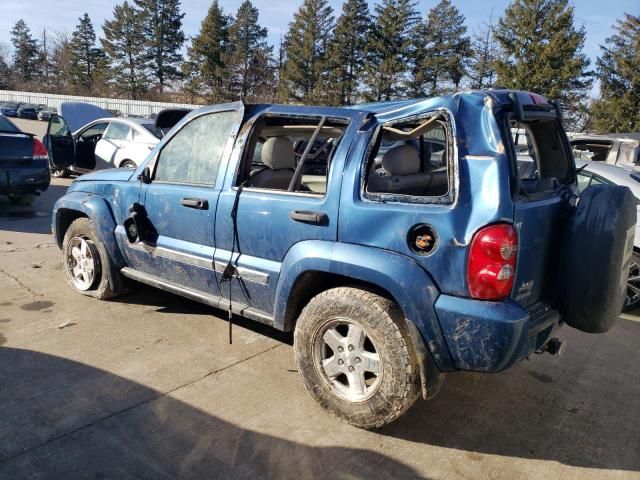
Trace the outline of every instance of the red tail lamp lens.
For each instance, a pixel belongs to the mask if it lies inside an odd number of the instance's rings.
[[[517,232],[511,224],[497,224],[483,228],[476,233],[471,243],[467,271],[467,278],[470,294],[474,298],[488,300],[496,300],[509,296],[514,284],[517,253]]]

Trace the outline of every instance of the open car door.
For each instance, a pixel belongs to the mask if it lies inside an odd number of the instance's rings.
[[[192,110],[187,108],[169,108],[163,110],[158,113],[155,122],[155,127],[158,131],[162,132],[162,136],[166,135],[167,132]]]
[[[49,154],[49,161],[52,167],[56,169],[66,169],[73,165],[75,161],[76,153],[75,139],[69,126],[65,119],[61,116],[54,114],[50,117],[44,142]]]

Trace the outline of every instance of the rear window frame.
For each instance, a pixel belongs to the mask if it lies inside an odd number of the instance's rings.
[[[577,178],[575,162],[571,144],[567,136],[562,123],[559,119],[531,117],[524,121],[518,119],[513,112],[509,112],[508,114],[504,115],[500,127],[503,138],[503,142],[506,147],[505,151],[509,160],[510,172],[511,192],[513,200],[534,200],[554,196],[564,186],[575,186],[577,189]],[[564,178],[559,180],[559,186],[555,189],[536,192],[524,192],[521,187],[522,183],[518,171],[517,149],[511,131],[513,121],[524,124],[534,121],[553,122],[556,126],[569,168]]]
[[[451,111],[445,108],[438,108],[433,110],[391,121],[378,124],[373,133],[364,159],[361,163],[360,172],[360,200],[377,203],[388,203],[434,205],[449,205],[454,203],[457,195],[458,187],[458,154],[456,136],[455,119]],[[443,117],[447,148],[447,170],[448,190],[446,194],[441,196],[421,196],[382,192],[367,192],[367,183],[371,165],[380,147],[382,140],[382,127],[439,117]]]

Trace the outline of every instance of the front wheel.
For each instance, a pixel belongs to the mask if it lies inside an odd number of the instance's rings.
[[[295,357],[304,382],[310,393],[323,408],[355,426],[362,428],[380,427],[395,420],[413,405],[418,395],[418,366],[403,314],[395,303],[378,295],[356,288],[342,287],[326,291],[313,298],[302,312],[295,329],[294,340]]]
[[[58,178],[66,178],[70,175],[70,171],[68,169],[64,168],[51,168],[51,176]]]
[[[627,290],[623,308],[623,312],[628,312],[636,309],[640,307],[640,253],[634,251],[632,255],[627,283]]]
[[[82,217],[73,221],[65,233],[62,247],[63,259],[63,268],[67,284],[78,293],[95,297],[99,299],[108,299],[122,293],[118,288],[113,286],[109,275],[109,271],[112,275],[120,275],[114,269],[107,251],[104,245],[100,243],[93,223],[87,218]],[[116,282],[122,283],[121,279],[117,277]]]

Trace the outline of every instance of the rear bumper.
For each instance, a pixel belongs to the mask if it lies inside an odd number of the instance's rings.
[[[441,295],[436,302],[435,308],[444,336],[455,366],[459,369],[492,372],[499,371],[526,357],[545,344],[560,325],[560,314],[543,303],[536,304],[527,310],[512,300],[500,302],[491,302]]]
[[[20,195],[33,193],[46,190],[49,186],[50,182],[50,172],[47,164],[47,167],[16,168],[4,169],[0,168],[0,193],[5,195],[12,194]]]

